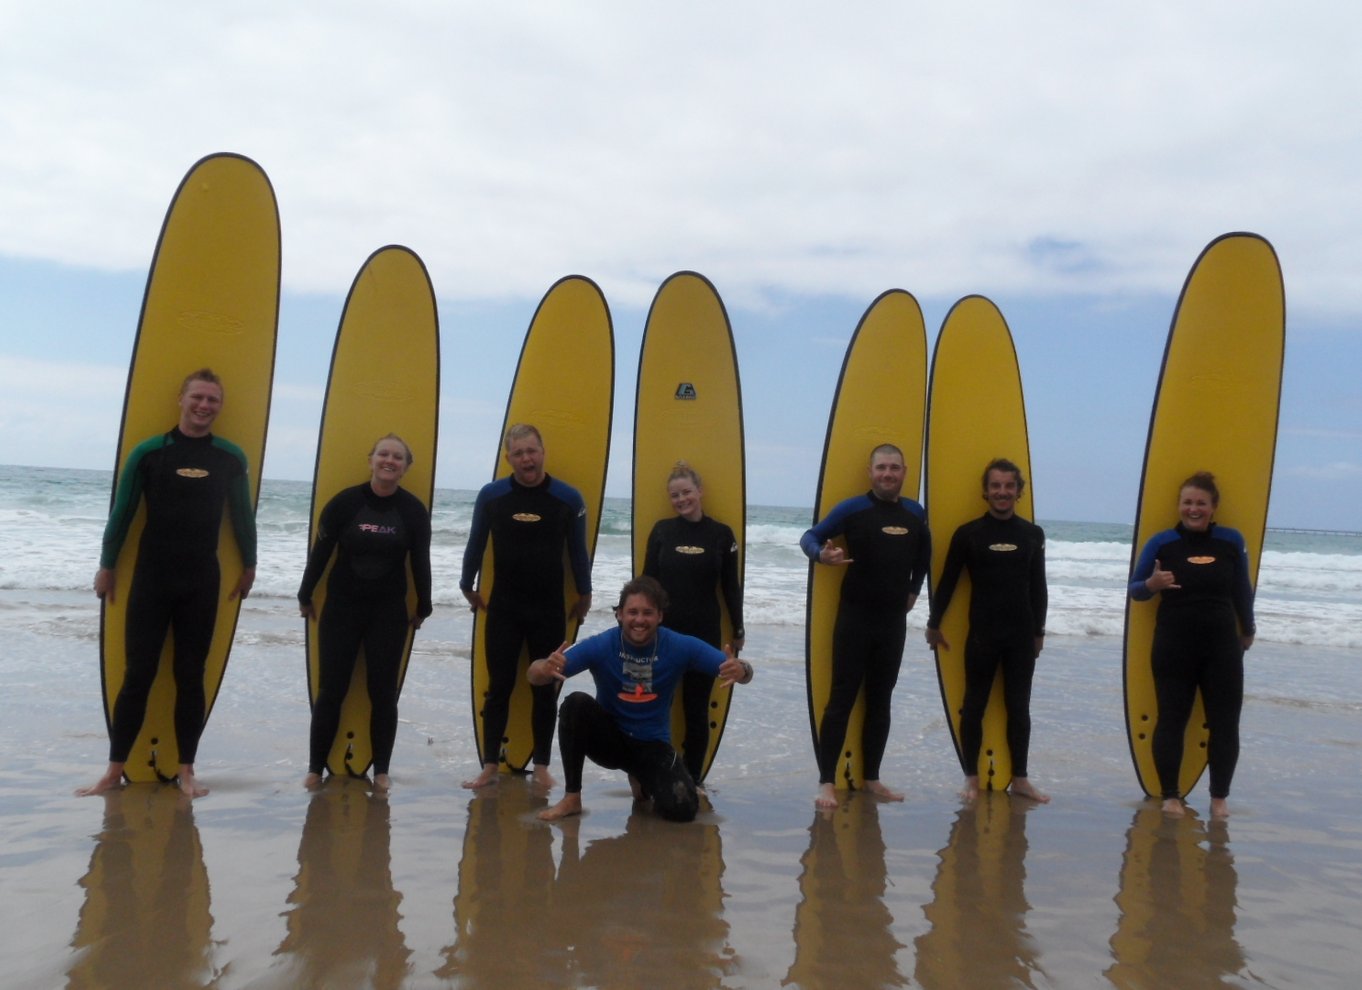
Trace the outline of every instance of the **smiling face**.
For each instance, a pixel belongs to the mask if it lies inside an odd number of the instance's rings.
[[[691,478],[683,476],[670,480],[667,486],[668,496],[672,507],[677,515],[691,522],[698,522],[703,515],[702,502],[703,490]]]
[[[187,436],[198,437],[207,435],[223,406],[223,391],[221,385],[201,379],[192,379],[185,383],[178,400],[180,413],[179,430]]]
[[[544,469],[545,452],[541,441],[536,434],[532,433],[512,440],[505,450],[505,458],[517,483],[527,487],[534,487],[542,482],[545,474]]]
[[[376,443],[368,459],[371,475],[371,485],[376,491],[389,492],[395,489],[409,468],[411,456],[404,442],[396,437],[384,437]]]
[[[1180,490],[1178,509],[1181,522],[1185,529],[1195,532],[1201,532],[1207,530],[1212,522],[1216,506],[1212,494],[1195,486],[1187,485]]]
[[[988,471],[985,481],[983,496],[987,503],[989,513],[997,519],[1009,519],[1014,513],[1020,490],[1018,474],[1012,471],[994,468]]]
[[[878,451],[873,455],[869,468],[869,475],[874,495],[882,500],[893,502],[899,498],[906,476],[906,469],[902,455],[892,451]]]
[[[628,596],[617,612],[617,616],[625,642],[634,647],[644,647],[652,642],[662,621],[663,614],[648,596],[640,593],[636,593]]]

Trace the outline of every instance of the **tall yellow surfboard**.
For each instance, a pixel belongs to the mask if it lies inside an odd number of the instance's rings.
[[[1188,275],[1171,325],[1150,424],[1132,550],[1132,566],[1150,537],[1177,524],[1178,485],[1199,469],[1213,472],[1222,495],[1215,522],[1239,530],[1245,539],[1254,587],[1261,555],[1275,453],[1285,336],[1284,288],[1278,259],[1270,243],[1255,234],[1233,233],[1219,237],[1206,247]],[[1127,600],[1124,663],[1126,723],[1132,757],[1141,787],[1150,797],[1162,794],[1152,755],[1152,735],[1158,718],[1150,658],[1159,599],[1143,602]],[[1199,694],[1186,730],[1179,784],[1184,795],[1194,787],[1206,766],[1207,733]]]
[[[439,325],[435,298],[426,268],[418,256],[406,247],[391,245],[374,252],[363,265],[350,289],[337,332],[320,429],[310,515],[309,547],[315,540],[321,511],[338,492],[369,480],[368,455],[377,439],[391,432],[400,435],[413,453],[413,462],[401,484],[430,510],[433,504],[439,405]],[[372,762],[365,660],[361,649],[327,765],[332,774],[364,775]],[[319,690],[319,646],[316,622],[305,622],[309,701],[314,704]],[[312,596],[317,615],[325,608],[326,586],[332,565],[328,565]],[[400,664],[399,690],[407,668],[414,637],[409,632]],[[416,591],[408,563],[408,610],[415,615]]]
[[[920,486],[926,387],[926,347],[925,328],[919,304],[911,294],[895,288],[880,295],[865,312],[848,346],[830,413],[814,513],[815,523],[842,501],[870,490],[868,471],[870,452],[881,443],[893,443],[903,450],[907,471],[902,494],[916,499]],[[832,684],[832,642],[844,568],[810,563],[807,594],[806,671],[809,710],[814,747],[818,751],[820,726]],[[864,694],[862,690],[849,721],[835,782],[838,788],[857,788],[864,785],[861,742],[864,719]]]
[[[941,576],[952,533],[962,524],[984,514],[981,475],[986,464],[997,457],[1007,457],[1020,467],[1027,482],[1016,505],[1016,514],[1034,521],[1032,476],[1021,377],[1010,331],[1000,311],[990,300],[973,294],[958,301],[945,318],[933,355],[927,427],[926,474],[926,505],[933,538],[931,588],[934,593]],[[939,629],[952,649],[935,648],[938,679],[956,753],[960,755],[959,721],[965,686],[964,658],[971,590],[967,571],[961,575]],[[1000,671],[995,678],[983,720],[983,741],[976,769],[982,789],[1004,790],[1011,782],[1011,758],[1006,739],[1006,720]]]
[[[511,473],[502,453],[505,430],[515,423],[531,423],[539,429],[545,445],[547,473],[579,490],[587,509],[587,547],[592,558],[599,530],[610,439],[614,383],[614,344],[610,313],[599,287],[587,277],[569,275],[555,283],[544,297],[527,331],[502,427],[496,441],[495,480]],[[485,647],[486,615],[480,612],[474,617],[472,676],[473,721],[480,762],[500,761],[503,771],[524,769],[533,757],[530,687],[523,676],[530,659],[523,650],[511,700],[507,727],[500,754],[484,754],[481,709],[489,678]],[[477,584],[483,601],[490,601],[494,590],[494,540],[488,541]],[[564,610],[566,614],[579,597],[565,557]],[[567,639],[575,640],[579,624],[568,618]]]
[[[177,424],[176,399],[184,376],[204,366],[212,368],[224,382],[224,403],[213,432],[237,444],[246,454],[253,505],[258,496],[273,375],[280,278],[280,233],[276,201],[267,176],[253,160],[225,152],[200,159],[181,182],[168,211],[151,266],[131,362],[115,463],[116,478],[131,450],[146,438],[164,433]],[[142,727],[127,761],[124,774],[133,782],[171,779],[177,772],[179,757],[173,724],[175,689],[171,668],[172,637],[168,636]],[[114,602],[104,601],[101,617],[101,667],[106,719],[111,724],[113,707],[126,673],[125,637],[126,609],[145,518],[145,504],[140,506],[117,562]],[[231,595],[241,572],[241,557],[225,512],[218,553],[222,577],[215,629],[205,675],[206,717],[212,711],[226,666],[241,603]]]
[[[635,409],[632,500],[633,574],[642,574],[649,535],[656,522],[674,516],[666,491],[666,478],[677,460],[686,460],[702,478],[704,514],[730,527],[738,543],[740,580],[745,546],[745,463],[740,380],[730,324],[714,285],[698,273],[682,271],[670,276],[658,290],[648,317],[640,353]],[[732,690],[716,681],[710,697],[710,736],[700,780],[707,775],[720,742],[731,703]],[[679,750],[686,734],[679,689],[672,707],[672,740]],[[714,593],[720,605],[723,643],[731,642],[734,626],[717,584]]]

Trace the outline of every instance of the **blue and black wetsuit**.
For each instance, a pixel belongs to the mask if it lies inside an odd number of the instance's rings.
[[[890,726],[891,699],[901,663],[910,601],[918,595],[930,565],[931,545],[922,505],[904,497],[889,503],[869,493],[843,501],[801,538],[801,549],[816,562],[824,542],[843,535],[850,563],[842,584],[834,632],[832,687],[819,729],[819,783],[833,783],[849,717],[862,683],[865,687],[866,707],[862,743],[865,780],[877,780]]]
[[[1164,799],[1181,797],[1179,781],[1184,735],[1198,688],[1202,693],[1209,733],[1208,752],[1211,797],[1227,798],[1239,753],[1239,721],[1243,697],[1243,650],[1240,637],[1256,633],[1246,544],[1237,530],[1212,524],[1204,531],[1191,531],[1181,525],[1154,535],[1143,549],[1130,579],[1129,594],[1139,602],[1154,596],[1145,583],[1157,562],[1163,570],[1171,572],[1178,586],[1160,592],[1151,659],[1159,715],[1151,745]]]
[[[547,474],[539,485],[527,488],[509,476],[482,487],[475,503],[460,584],[462,591],[471,592],[490,536],[494,552],[493,588],[487,605],[486,648],[490,684],[483,700],[484,763],[496,762],[501,751],[521,648],[527,646],[531,659],[545,658],[567,638],[564,608],[564,549],[580,596],[591,593],[590,561],[586,541],[586,507],[579,491]],[[556,710],[556,686],[533,687],[532,720],[535,764],[546,765],[550,762]]]
[[[1016,514],[1002,520],[988,513],[959,527],[951,538],[939,585],[933,591],[927,629],[938,629],[951,601],[961,573],[968,569],[972,589],[969,612],[969,629],[965,647],[965,689],[959,729],[962,767],[966,775],[977,775],[982,736],[982,721],[996,671],[1002,669],[1007,725],[1006,733],[1014,777],[1027,777],[1031,722],[1029,706],[1036,659],[1036,640],[1043,636],[1048,605],[1043,529]]]
[[[319,651],[319,682],[311,723],[309,772],[322,774],[339,725],[341,708],[348,690],[360,647],[364,648],[371,710],[370,735],[375,774],[388,773],[396,731],[400,667],[410,622],[407,607],[407,561],[409,557],[417,598],[416,614],[423,619],[431,613],[430,516],[422,501],[401,487],[390,495],[379,495],[368,482],[339,492],[321,511],[316,541],[310,553],[298,595],[301,606],[310,604],[314,590],[334,552],[336,560],[327,582],[327,600],[318,621]]]
[[[114,568],[141,500],[146,499],[147,511],[126,611],[125,647],[127,668],[110,723],[110,762],[125,763],[141,727],[167,633],[174,631],[175,727],[180,763],[193,763],[206,716],[204,685],[205,664],[214,636],[220,585],[217,549],[224,507],[228,510],[244,568],[256,566],[256,534],[245,454],[235,445],[214,435],[188,437],[177,428],[145,441],[132,450],[121,472],[99,559],[101,568]]]
[[[723,648],[721,614],[717,591],[722,593],[736,637],[743,638],[742,597],[737,543],[731,528],[705,515],[695,522],[676,516],[656,522],[648,538],[643,574],[657,579],[667,592],[669,603],[664,619],[667,628],[698,638],[716,648]],[[687,672],[682,684],[682,706],[685,718],[684,759],[693,779],[700,781],[710,733],[709,707],[714,678],[700,672]]]

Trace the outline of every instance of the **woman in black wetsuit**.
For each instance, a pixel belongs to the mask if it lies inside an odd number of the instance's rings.
[[[678,461],[667,479],[667,492],[676,516],[656,522],[647,542],[643,574],[659,580],[671,601],[662,623],[672,630],[696,637],[717,648],[723,649],[720,606],[716,588],[722,593],[733,629],[732,648],[735,657],[744,644],[738,544],[730,527],[703,514],[703,490],[699,474],[684,461]],[[683,678],[682,702],[685,719],[683,759],[695,783],[700,783],[709,741],[709,704],[714,678],[689,671]]]
[[[324,507],[298,594],[301,615],[319,624],[319,687],[312,713],[309,766],[305,784],[310,788],[320,785],[360,647],[364,647],[371,709],[370,731],[376,790],[389,789],[389,763],[396,733],[400,666],[409,628],[417,629],[431,612],[430,513],[420,499],[398,485],[413,461],[410,450],[401,438],[391,433],[377,441],[369,455],[370,481],[341,491]],[[337,558],[328,580],[326,603],[319,618],[312,604],[312,594],[334,552]],[[417,598],[415,615],[408,615],[406,565],[409,557]]]
[[[1152,668],[1159,711],[1152,744],[1166,814],[1181,816],[1185,811],[1178,783],[1185,731],[1198,688],[1202,693],[1209,732],[1208,753],[1212,818],[1228,817],[1227,798],[1239,753],[1239,721],[1243,696],[1243,654],[1253,643],[1255,627],[1250,569],[1244,539],[1238,531],[1212,522],[1220,496],[1212,474],[1201,471],[1187,479],[1180,488],[1177,527],[1155,534],[1143,549],[1130,579],[1129,594],[1139,602],[1160,595],[1152,651]]]

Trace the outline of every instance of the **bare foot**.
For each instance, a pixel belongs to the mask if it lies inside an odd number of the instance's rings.
[[[209,793],[209,789],[199,784],[195,775],[192,765],[181,763],[177,779],[180,791],[187,797],[194,798],[205,796]]]
[[[1223,820],[1228,818],[1230,814],[1226,798],[1212,798],[1210,804],[1210,814],[1213,819]]]
[[[980,792],[978,775],[972,775],[965,778],[963,786],[958,795],[964,802],[969,803],[976,801]]]
[[[320,789],[324,782],[324,776],[320,773],[309,772],[304,778],[303,785],[307,790],[312,791]]]
[[[389,791],[391,787],[391,781],[388,773],[379,773],[374,776],[373,788],[376,793],[385,793]]]
[[[874,795],[882,800],[900,802],[905,800],[904,794],[890,789],[884,785],[878,780],[866,780],[864,788],[867,792]]]
[[[494,763],[484,764],[482,771],[474,778],[463,781],[462,786],[468,789],[480,789],[497,783],[499,775],[498,770],[498,765]]]
[[[646,796],[640,782],[634,775],[630,774],[628,780],[633,798],[636,802],[646,800]]]
[[[1172,817],[1180,818],[1185,815],[1185,807],[1182,801],[1176,798],[1164,799],[1162,803],[1162,809],[1163,813]]]
[[[833,783],[821,783],[815,799],[815,806],[820,809],[827,810],[831,810],[837,808],[839,803]]]
[[[122,788],[124,763],[110,763],[105,773],[94,784],[84,787],[74,790],[74,796],[91,796]]]
[[[581,814],[583,809],[580,792],[568,793],[555,805],[538,813],[537,817],[541,820],[554,821]]]
[[[534,783],[547,790],[551,790],[559,784],[551,774],[547,764],[535,764],[532,776]]]
[[[1014,777],[1009,788],[1010,793],[1014,795],[1027,798],[1041,804],[1050,803],[1050,797],[1036,788],[1026,777]]]

